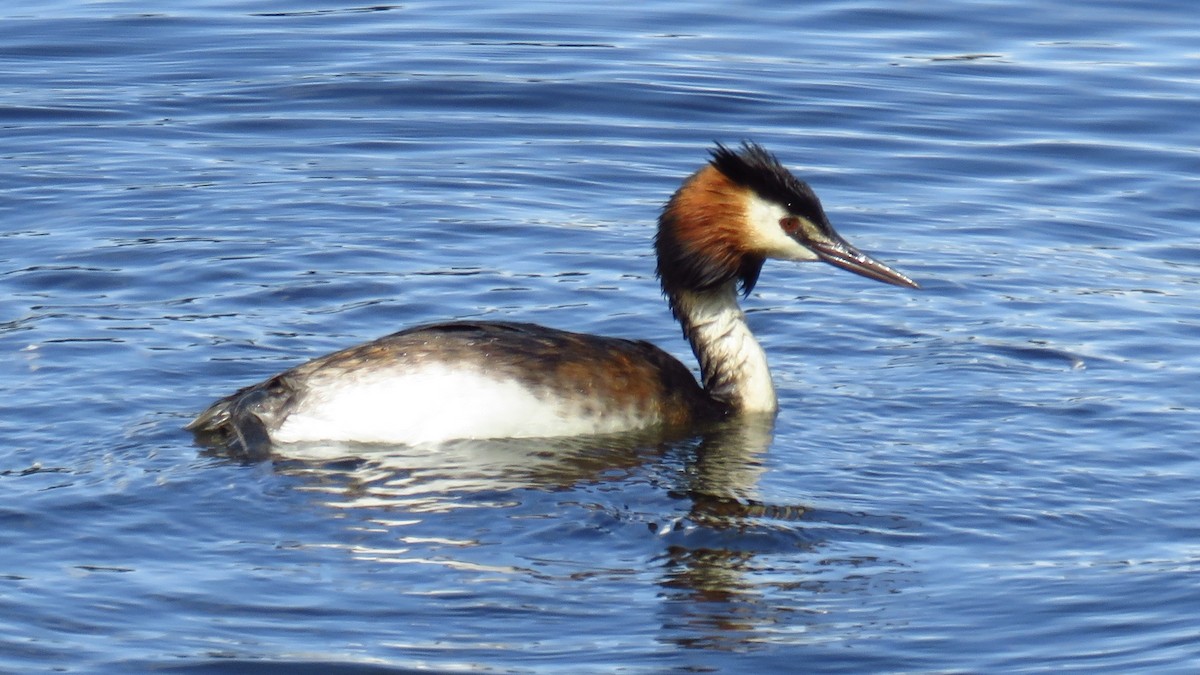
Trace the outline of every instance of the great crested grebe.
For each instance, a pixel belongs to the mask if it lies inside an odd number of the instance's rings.
[[[527,323],[467,321],[422,325],[311,360],[217,401],[187,426],[199,435],[245,452],[260,452],[274,443],[317,441],[414,444],[473,438],[531,438],[624,432],[651,428],[678,429],[731,416],[775,413],[778,403],[764,352],[752,334],[737,301],[738,285],[747,295],[754,286],[765,260],[824,261],[858,274],[898,286],[918,288],[914,280],[856,250],[833,230],[815,194],[759,145],[746,142],[737,151],[717,143],[708,164],[686,179],[662,209],[654,242],[661,288],[700,365],[702,386],[683,363],[648,342],[568,332]]]

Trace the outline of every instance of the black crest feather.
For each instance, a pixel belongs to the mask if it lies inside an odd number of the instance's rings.
[[[823,224],[825,220],[824,212],[816,195],[808,184],[798,179],[779,162],[777,158],[760,145],[744,140],[738,152],[718,142],[715,149],[711,151],[711,165],[731,180],[755,191],[760,197],[784,205],[791,213],[805,217],[817,224]]]

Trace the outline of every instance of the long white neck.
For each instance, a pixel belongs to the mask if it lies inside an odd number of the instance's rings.
[[[700,364],[703,386],[712,397],[729,404],[738,413],[775,413],[778,405],[765,353],[753,335],[738,304],[735,283],[731,281],[714,289],[702,291],[679,291],[670,298],[672,307]]]

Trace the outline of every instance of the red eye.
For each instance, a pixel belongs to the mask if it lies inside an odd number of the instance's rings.
[[[781,228],[789,235],[793,235],[799,231],[801,227],[800,220],[797,216],[788,216],[787,217],[781,218],[779,222]]]

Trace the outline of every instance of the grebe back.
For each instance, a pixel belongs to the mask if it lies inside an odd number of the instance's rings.
[[[681,362],[648,342],[568,332],[526,323],[460,321],[415,327],[309,361],[217,401],[187,426],[201,437],[244,453],[261,454],[273,443],[332,441],[420,444],[467,438],[545,437],[624,432],[650,428],[679,429],[733,415],[774,414],[777,401],[765,355],[752,334],[737,301],[738,290],[749,294],[766,259],[827,262],[869,278],[914,289],[916,282],[853,248],[833,230],[814,192],[760,146],[746,142],[737,152],[718,143],[708,164],[685,180],[661,211],[655,243],[658,277],[671,309],[700,364],[701,385]]]

